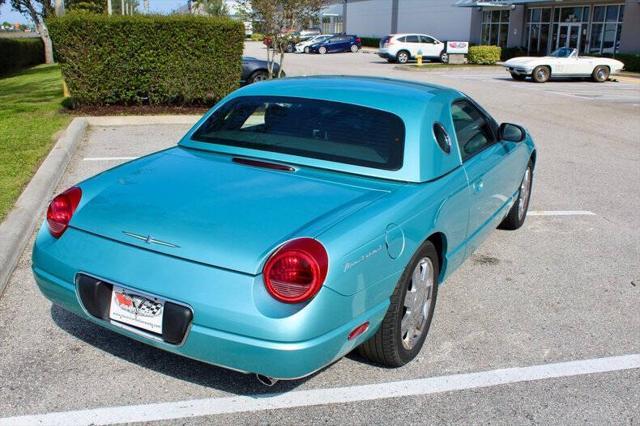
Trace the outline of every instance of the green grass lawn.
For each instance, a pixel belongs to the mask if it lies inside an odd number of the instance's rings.
[[[54,143],[53,135],[68,125],[72,117],[62,111],[61,102],[63,98],[61,73],[58,65],[42,65],[21,72],[10,77],[0,78],[0,221],[3,220],[30,179]]]

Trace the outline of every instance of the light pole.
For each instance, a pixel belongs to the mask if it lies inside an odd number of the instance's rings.
[[[107,0],[107,11],[109,16],[113,15],[112,14],[112,2],[111,0]]]

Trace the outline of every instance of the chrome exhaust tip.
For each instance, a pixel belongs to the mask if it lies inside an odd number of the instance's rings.
[[[256,374],[256,377],[259,382],[266,386],[271,387],[275,385],[280,380],[271,377],[260,374]]]

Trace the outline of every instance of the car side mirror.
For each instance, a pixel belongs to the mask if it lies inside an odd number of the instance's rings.
[[[509,123],[502,123],[499,128],[499,136],[500,140],[512,142],[520,142],[524,140],[526,136],[526,132],[524,128],[518,125],[513,124]]]

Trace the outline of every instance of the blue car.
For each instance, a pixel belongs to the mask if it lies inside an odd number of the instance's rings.
[[[515,230],[523,225],[529,204],[536,153],[531,137],[520,125],[498,123],[473,100],[456,90],[422,83],[363,77],[306,77],[270,81],[238,89],[216,105],[174,147],[118,166],[78,184],[53,199],[33,248],[33,272],[41,292],[57,305],[105,328],[161,349],[231,369],[259,375],[263,382],[304,377],[332,363],[357,348],[368,359],[389,367],[403,366],[418,354],[428,333],[439,287],[496,227]]]
[[[311,45],[309,48],[309,53],[315,53],[324,54],[328,53],[349,52],[357,53],[361,46],[361,39],[354,35],[336,35],[327,39]]]

